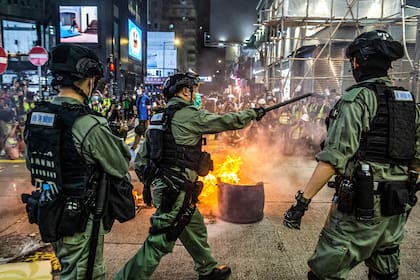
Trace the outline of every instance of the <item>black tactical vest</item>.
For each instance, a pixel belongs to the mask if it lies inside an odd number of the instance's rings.
[[[166,168],[175,166],[183,169],[188,168],[197,171],[200,157],[202,144],[200,140],[195,146],[187,145],[182,145],[176,144],[171,128],[171,122],[175,113],[187,105],[183,103],[179,103],[165,108],[164,112],[153,115],[151,122],[148,128],[150,137],[149,145],[149,154],[150,158],[157,167]]]
[[[95,166],[88,164],[76,149],[71,132],[74,123],[77,118],[84,115],[92,114],[90,108],[86,106],[63,103],[62,106],[53,104],[46,102],[42,102],[37,105],[28,115],[25,128],[25,140],[27,143],[27,151],[30,162],[32,183],[35,187],[39,187],[46,183],[56,187],[55,189],[61,191],[67,195],[77,196],[82,194],[86,187],[89,178],[93,172]]]
[[[415,155],[415,132],[416,110],[415,100],[413,94],[401,87],[388,87],[382,83],[361,83],[351,87],[365,87],[370,89],[375,92],[378,105],[377,112],[370,125],[370,130],[362,133],[358,155],[360,159],[397,165],[408,165]]]

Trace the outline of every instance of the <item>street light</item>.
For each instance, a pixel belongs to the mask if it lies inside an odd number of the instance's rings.
[[[179,45],[180,44],[180,40],[177,38],[176,38],[172,41],[164,41],[163,44],[163,74],[162,72],[163,77],[166,77],[165,73],[166,65],[165,61],[166,57],[165,53],[166,49],[166,45],[168,44],[172,44],[174,47]]]

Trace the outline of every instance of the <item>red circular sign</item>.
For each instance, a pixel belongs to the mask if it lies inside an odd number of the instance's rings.
[[[45,64],[48,60],[48,52],[43,48],[39,46],[36,46],[32,48],[29,53],[29,59],[32,64],[36,66],[41,66]]]
[[[5,51],[1,46],[0,49],[0,74],[2,74],[6,71],[8,63],[8,59],[7,55]]]

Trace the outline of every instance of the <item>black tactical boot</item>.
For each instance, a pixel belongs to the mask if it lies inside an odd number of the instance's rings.
[[[199,275],[199,280],[224,280],[228,278],[230,276],[231,272],[231,268],[225,265],[222,265],[218,267],[213,269],[211,273],[207,275]]]

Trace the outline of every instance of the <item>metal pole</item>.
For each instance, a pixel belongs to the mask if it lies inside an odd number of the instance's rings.
[[[39,80],[38,78],[39,84],[39,92],[41,96],[42,100],[44,100],[44,95],[42,91],[41,80],[41,74],[42,76],[41,70],[41,66],[36,67],[38,68],[38,76]]]
[[[165,56],[166,42],[163,42],[163,71],[162,76],[165,77]]]
[[[304,98],[306,98],[314,95],[311,93],[307,93],[290,99],[284,102],[275,104],[271,106],[267,107],[264,108],[265,112],[266,112],[277,109],[284,106],[288,105],[288,104],[296,102]]]
[[[416,100],[419,100],[420,94],[418,91],[419,68],[420,52],[420,16],[417,16],[417,27],[416,38],[415,49],[414,68],[412,82],[411,88],[412,92],[416,96]]]

